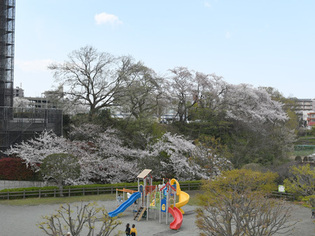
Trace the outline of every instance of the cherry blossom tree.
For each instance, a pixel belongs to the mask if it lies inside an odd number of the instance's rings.
[[[123,140],[119,138],[120,131],[110,128],[103,130],[100,126],[92,124],[85,124],[78,127],[73,127],[70,137],[72,141],[83,141],[88,143],[87,147],[89,155],[82,159],[85,167],[83,171],[85,176],[89,176],[91,180],[109,183],[126,182],[134,181],[136,178],[136,173],[140,171],[138,167],[138,163],[141,156],[145,155],[146,151],[140,150],[141,149],[130,148],[125,145]]]
[[[182,95],[182,99],[177,98],[177,102],[182,101],[181,104],[185,104],[185,113],[184,122],[188,119],[194,123],[190,125],[183,123],[181,125],[183,131],[185,126],[190,130],[192,135],[197,139],[200,134],[204,134],[216,137],[220,137],[224,142],[228,142],[233,163],[238,166],[248,162],[273,163],[274,159],[284,159],[292,149],[294,140],[294,133],[288,124],[290,117],[284,108],[281,100],[274,96],[265,88],[256,88],[247,84],[234,85],[226,82],[221,77],[214,74],[204,74],[200,72],[195,72],[186,68],[177,68],[171,72],[176,75],[170,78],[175,82],[170,84],[173,90],[172,91]],[[187,81],[182,82],[181,78],[187,78]],[[174,83],[178,81],[183,83]]]
[[[68,140],[62,137],[56,136],[53,132],[45,131],[33,139],[18,144],[6,151],[6,154],[11,155],[15,155],[19,157],[29,166],[36,171],[39,171],[42,164],[48,156],[58,153],[65,153],[76,157],[80,166],[80,176],[72,176],[64,179],[64,184],[82,184],[94,181],[99,181],[109,183],[134,180],[135,172],[137,169],[137,161],[124,160],[127,157],[138,155],[136,150],[131,150],[122,146],[122,141],[113,135],[112,130],[99,134],[100,130],[97,132],[91,133],[84,133],[93,138],[93,140]],[[88,126],[91,132],[96,126]],[[80,131],[84,131],[84,128],[80,128]],[[76,132],[77,137],[79,137],[77,130]],[[92,137],[95,133],[97,137]]]
[[[13,107],[16,108],[29,108],[31,104],[32,103],[28,100],[24,98],[20,97],[14,97],[13,102]]]
[[[231,85],[227,86],[226,93],[224,97],[223,102],[226,106],[227,112],[227,116],[230,118],[248,123],[262,123],[269,122],[273,123],[282,122],[286,121],[288,119],[287,115],[282,108],[283,104],[272,99],[265,89],[256,89],[249,85],[245,84],[241,84],[239,85]]]
[[[223,157],[213,156],[211,158],[213,162],[212,163],[217,172],[209,172],[209,169],[205,168],[199,164],[196,160],[202,159],[207,162],[209,161],[210,151],[206,154],[201,148],[194,145],[192,141],[186,140],[183,136],[174,134],[167,132],[156,142],[153,144],[148,146],[149,156],[144,156],[144,158],[147,158],[146,165],[153,169],[158,173],[161,173],[161,176],[172,177],[177,178],[182,180],[205,179],[209,179],[213,174],[216,175],[220,173],[219,168],[220,170],[222,164],[227,168],[232,164]]]
[[[45,130],[36,137],[27,141],[23,141],[19,144],[16,144],[5,152],[8,155],[15,155],[23,159],[26,164],[27,165],[36,171],[40,170],[38,164],[41,164],[44,158],[45,158],[49,155],[56,153],[64,153],[70,148],[69,146],[70,144],[65,138],[57,136],[54,132]]]
[[[62,182],[65,184],[79,184],[88,182],[89,177],[85,168],[87,163],[89,162],[90,156],[88,151],[88,146],[83,142],[70,141],[62,137],[57,136],[54,132],[45,130],[36,137],[27,141],[15,145],[9,149],[4,152],[8,155],[12,155],[17,156],[25,162],[27,166],[37,172],[41,170],[41,166],[47,157],[58,153],[63,154],[71,155],[77,158],[79,164],[83,170],[81,176],[71,176],[64,178]],[[44,178],[49,178],[50,175],[44,172]],[[66,175],[66,169],[68,168],[63,168]]]
[[[214,74],[206,74],[199,72],[192,71],[185,67],[177,67],[171,70],[172,75],[169,79],[169,93],[172,97],[177,99],[177,103],[178,107],[177,112],[181,120],[187,120],[187,114],[194,104],[197,104],[197,107],[202,108],[208,108],[218,112],[225,111],[226,118],[249,123],[258,123],[270,122],[274,123],[287,121],[288,117],[283,108],[283,104],[279,101],[273,100],[271,96],[265,88],[254,88],[253,86],[246,84],[233,85],[226,82],[221,77]]]
[[[57,153],[74,156],[77,160],[80,167],[80,176],[70,176],[64,179],[64,184],[82,184],[92,182],[108,183],[127,182],[134,181],[138,172],[143,168],[151,168],[155,170],[156,175],[173,177],[185,180],[198,178],[208,178],[219,173],[219,171],[211,173],[209,169],[199,164],[196,160],[200,160],[206,155],[209,161],[210,151],[206,154],[198,147],[195,146],[192,142],[187,140],[182,136],[174,134],[166,133],[159,139],[149,141],[145,150],[127,147],[119,137],[119,131],[109,128],[105,130],[96,125],[91,124],[87,124],[79,127],[75,127],[70,134],[70,139],[56,136],[54,133],[45,131],[35,138],[17,145],[8,150],[6,154],[13,154],[18,156],[36,171],[40,171],[40,165],[45,163],[45,158]],[[218,166],[218,171],[223,163],[230,165],[223,157],[213,156],[211,158],[213,166]]]

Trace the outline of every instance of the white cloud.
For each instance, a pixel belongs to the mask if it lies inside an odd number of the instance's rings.
[[[23,71],[28,72],[39,72],[48,71],[47,66],[53,62],[53,61],[49,59],[44,59],[42,60],[37,60],[27,61],[19,60],[15,60],[15,65]]]
[[[94,18],[96,22],[96,24],[100,25],[101,24],[109,24],[113,25],[122,24],[122,20],[121,22],[118,17],[112,14],[108,14],[104,12],[103,13],[97,14],[94,16]]]
[[[211,8],[211,4],[207,1],[205,1],[204,4],[205,7],[210,8]]]
[[[225,38],[227,39],[231,38],[231,34],[228,30],[225,34]]]

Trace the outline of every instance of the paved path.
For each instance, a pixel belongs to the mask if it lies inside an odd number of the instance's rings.
[[[55,209],[58,209],[59,204],[54,205],[24,206],[14,206],[0,205],[0,236],[46,236],[41,230],[37,228],[36,223],[40,222],[42,215],[49,215],[53,213]],[[177,231],[169,229],[169,224],[172,220],[172,218],[169,219],[169,223],[167,225],[164,218],[162,223],[159,223],[158,213],[156,219],[150,219],[149,221],[143,220],[139,221],[133,220],[133,214],[132,209],[127,209],[119,219],[124,223],[119,226],[115,233],[119,230],[124,231],[126,223],[135,224],[138,231],[138,236],[166,236],[168,235],[183,236],[199,235],[199,231],[195,225],[195,219],[194,206],[184,206],[183,208],[187,214],[184,215],[182,227]],[[292,221],[298,220],[300,221],[292,232],[292,236],[315,236],[315,226],[314,219],[310,218],[311,213],[310,209],[299,206],[293,206],[293,216]],[[108,211],[114,210],[117,204],[115,201],[100,201],[98,205],[104,205]]]

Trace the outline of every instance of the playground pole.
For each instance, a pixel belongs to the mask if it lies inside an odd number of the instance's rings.
[[[116,202],[118,199],[118,189],[116,187]]]
[[[161,208],[162,198],[160,188],[159,190],[160,201],[159,206],[160,204],[159,209],[159,223],[161,223],[161,214],[162,216]]]
[[[169,200],[169,194],[170,188],[169,190],[169,186],[167,183],[167,189],[166,204],[166,224],[168,224],[168,214]]]
[[[174,186],[176,186],[174,196],[174,208],[176,205],[176,201],[177,193],[178,189],[177,191],[177,185]]]
[[[149,196],[150,190],[149,192],[150,188],[149,190],[150,187],[150,185],[148,189],[147,187],[148,191],[146,191],[146,209],[147,207],[146,211],[147,209],[146,219],[148,222],[149,212]],[[146,182],[148,181],[146,180],[145,180]],[[150,179],[149,182],[150,184]]]

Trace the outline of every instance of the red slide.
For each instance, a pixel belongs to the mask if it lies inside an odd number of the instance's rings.
[[[178,230],[181,226],[183,221],[183,216],[180,210],[176,207],[173,208],[169,207],[168,210],[172,215],[174,219],[172,223],[170,225],[170,229]]]

